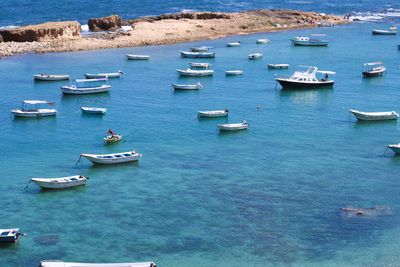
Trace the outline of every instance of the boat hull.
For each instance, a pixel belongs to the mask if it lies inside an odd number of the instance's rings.
[[[187,85],[181,84],[172,84],[173,89],[176,90],[198,90],[202,88],[202,85],[200,84]]]
[[[198,113],[198,117],[201,118],[212,118],[223,117],[227,117],[229,112],[225,111],[212,112],[206,111],[199,111]]]
[[[384,75],[385,71],[384,70],[382,71],[378,71],[380,72],[374,71],[370,72],[366,71],[362,72],[362,75],[367,78],[372,77],[378,77]]]
[[[230,76],[242,75],[243,73],[243,71],[239,70],[234,70],[230,71],[225,71],[225,75]]]
[[[282,88],[287,89],[291,89],[289,88],[296,89],[310,89],[327,87],[331,87],[334,85],[334,81],[327,81],[321,82],[323,81],[312,83],[308,83],[295,81],[291,81],[277,78],[276,81],[278,81]]]
[[[400,154],[400,145],[396,144],[392,144],[394,145],[388,145],[387,147],[391,149],[395,154]]]
[[[94,114],[99,114],[101,115],[106,113],[107,109],[101,108],[93,108],[85,107],[81,107],[81,109],[83,113]]]
[[[85,88],[80,88],[68,86],[65,86],[61,87],[62,92],[63,94],[78,95],[89,94],[104,93],[108,92],[111,88],[111,86],[109,85],[104,85],[99,87]]]
[[[150,56],[146,55],[133,55],[127,54],[126,56],[128,60],[149,60],[150,58]]]
[[[0,229],[0,243],[16,243],[19,237],[20,233],[18,228],[14,228],[16,229]]]
[[[81,179],[65,182],[56,182],[56,179],[46,178],[48,179],[31,178],[32,182],[33,182],[40,187],[44,189],[58,189],[69,188],[86,185],[86,179]]]
[[[372,34],[375,35],[396,35],[397,33],[397,31],[393,31],[379,30],[372,30]]]
[[[203,52],[183,52],[181,51],[180,53],[182,58],[215,58],[215,53]]]
[[[191,71],[177,70],[177,71],[180,76],[197,77],[212,76],[214,73],[214,71],[210,70],[206,70],[200,71],[202,70],[196,71]]]
[[[327,46],[328,44],[328,42],[322,41],[304,41],[292,40],[292,45],[297,46]]]
[[[57,110],[53,109],[41,109],[34,111],[27,111],[15,109],[16,110],[11,110],[11,113],[16,117],[23,117],[27,118],[42,117],[51,116],[55,116],[57,112]]]

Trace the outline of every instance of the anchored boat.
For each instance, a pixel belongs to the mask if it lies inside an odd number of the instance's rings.
[[[372,62],[370,63],[365,63],[364,66],[362,74],[365,77],[374,77],[381,76],[386,72],[386,68],[384,67],[383,62]]]
[[[62,86],[61,89],[63,94],[76,94],[74,95],[88,94],[101,93],[108,92],[111,88],[111,87],[108,83],[108,78],[101,78],[99,79],[78,79],[74,81],[71,85],[66,86]]]
[[[261,59],[262,58],[262,54],[260,53],[251,53],[253,54],[249,54],[248,57],[249,60]]]
[[[389,148],[395,153],[398,154],[400,154],[400,143],[396,144],[391,144],[386,147]]]
[[[218,124],[217,126],[220,132],[221,131],[233,131],[246,130],[248,129],[248,125],[247,121],[243,121],[242,123],[238,123],[224,124]]]
[[[228,47],[237,47],[241,45],[240,41],[236,41],[238,42],[230,42],[225,45]]]
[[[243,73],[243,71],[241,70],[227,70],[226,72],[225,70],[225,75],[229,76],[242,75]]]
[[[397,27],[390,27],[390,29],[388,30],[382,30],[376,29],[372,30],[372,34],[375,35],[396,35],[397,33]]]
[[[96,114],[105,114],[107,111],[107,109],[105,108],[89,107],[81,107],[81,109],[83,113]]]
[[[256,44],[267,44],[271,41],[268,39],[257,39],[256,42]]]
[[[75,176],[62,177],[58,178],[31,178],[31,181],[38,185],[40,187],[44,189],[56,189],[69,188],[78,186],[85,185],[88,178],[88,177],[83,176],[79,175],[75,175]]]
[[[68,262],[60,261],[44,260],[40,262],[40,267],[157,267],[155,263],[153,262],[143,262],[121,263],[86,263]]]
[[[196,70],[188,68],[189,69],[178,69],[176,70],[180,76],[190,76],[194,77],[205,76],[211,76],[214,74],[214,70],[205,69],[201,70]]]
[[[127,59],[130,60],[149,60],[150,58],[150,56],[148,55],[140,55],[130,54],[126,54]]]
[[[103,139],[106,144],[116,143],[117,142],[121,140],[122,140],[122,135],[116,134],[112,134],[114,135],[108,135]]]
[[[198,90],[204,87],[202,85],[199,81],[197,84],[177,84],[173,83],[172,85],[173,89],[178,90]]]
[[[227,109],[223,109],[225,110],[221,110],[203,111],[198,111],[198,116],[199,118],[203,117],[210,118],[223,117],[227,117],[229,113],[229,110]]]
[[[137,161],[142,155],[138,153],[135,151],[128,151],[130,152],[125,152],[109,154],[82,154],[79,156],[83,157],[96,164],[116,164]]]
[[[329,75],[334,75],[336,72],[328,71],[319,71],[317,67],[312,66],[305,71],[296,71],[292,76],[288,77],[279,77],[274,79],[284,88],[300,88],[304,89],[326,87],[333,86],[334,82],[333,80],[329,79]],[[322,74],[323,76],[322,78],[318,78],[316,74]]]
[[[118,72],[110,73],[102,73],[92,74],[88,73],[84,74],[85,78],[88,79],[92,79],[109,78],[107,79],[114,78],[120,78],[122,75],[123,73],[120,69]]]
[[[215,53],[213,52],[192,52],[180,51],[181,57],[184,58],[215,58]]]
[[[303,36],[299,36],[291,39],[292,43],[292,45],[297,46],[326,46],[328,45],[328,41],[315,38],[307,37]],[[315,36],[324,36],[322,35],[312,35]]]
[[[397,120],[399,116],[399,114],[394,111],[384,112],[363,112],[351,109],[350,108],[350,113],[351,113],[359,120],[372,121],[391,120]]]
[[[40,100],[24,100],[23,102],[22,100],[22,105],[21,109],[15,109],[11,110],[11,113],[16,117],[38,117],[51,116],[55,116],[58,110],[49,108],[44,108],[41,106],[51,106],[55,105],[55,102],[51,102]]]
[[[287,69],[289,68],[289,64],[269,64],[267,65],[268,69]]]
[[[24,233],[20,233],[19,228],[13,228],[11,229],[0,229],[0,243],[16,243],[20,235],[21,236],[25,236],[25,234]]]
[[[36,74],[38,75],[33,75],[34,79],[40,81],[54,81],[69,80],[70,76],[69,75],[65,75],[49,74]]]

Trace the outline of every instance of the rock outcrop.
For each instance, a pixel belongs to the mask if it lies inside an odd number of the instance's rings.
[[[188,13],[180,13],[168,14],[164,14],[157,16],[152,16],[142,17],[137,19],[127,20],[128,24],[132,24],[145,21],[146,22],[151,22],[170,19],[177,20],[183,19],[200,20],[221,19],[229,19],[231,18],[230,14],[226,13],[216,12],[192,12]]]
[[[90,18],[88,21],[89,30],[92,31],[115,31],[121,28],[122,22],[122,20],[120,16],[116,15],[111,15],[111,16],[99,18]]]
[[[17,28],[13,29],[8,29],[0,30],[0,42],[26,42],[43,41],[47,41],[57,39],[68,39],[75,38],[80,36],[81,28],[80,24],[76,21],[66,21],[64,22],[51,22],[35,25],[31,25]]]

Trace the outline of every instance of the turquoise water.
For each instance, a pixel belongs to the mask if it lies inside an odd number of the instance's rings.
[[[400,141],[397,122],[379,123],[357,123],[349,117],[348,109],[373,110],[399,110],[400,71],[398,67],[399,54],[397,50],[398,36],[371,36],[371,24],[355,24],[339,27],[231,37],[226,39],[174,45],[68,53],[17,56],[0,60],[2,141],[0,145],[1,193],[1,227],[19,227],[28,234],[17,245],[1,246],[0,253],[0,266],[37,266],[42,259],[95,262],[154,261],[160,266],[396,266],[399,260],[400,243],[398,177],[400,159],[384,149],[387,144]],[[68,73],[77,79],[87,72],[106,72],[122,69],[125,73],[123,79],[111,81],[112,89],[109,94],[72,97],[62,96],[58,88],[65,83],[34,83],[31,78],[34,73]],[[211,78],[200,78],[205,88],[197,92],[174,93],[170,88],[172,82],[198,82],[194,78],[178,79],[175,70],[194,60],[179,58],[178,52],[194,45],[214,45],[217,56],[212,62],[216,74]],[[335,86],[331,89],[303,91],[283,91],[275,87],[274,74],[289,74],[302,64],[313,65],[337,72]],[[57,101],[57,118],[27,119],[12,119],[9,110],[19,106],[22,99],[41,99]],[[90,176],[87,186],[63,191],[41,191],[32,183],[25,193],[24,188],[30,177],[55,177],[76,174]],[[110,166],[94,166],[86,160],[75,166],[80,153],[103,153],[133,150],[144,154],[139,163]],[[376,205],[391,207],[392,215],[354,218],[342,215],[339,208],[349,205],[368,207]],[[292,47],[288,39],[299,34],[326,33],[331,45],[325,48]],[[362,63],[383,60],[388,70],[385,77],[367,80],[361,78]],[[238,122],[245,119],[249,122],[250,130],[228,134],[219,134],[215,125],[220,122]],[[229,119],[197,120],[197,110],[230,108]],[[124,135],[124,142],[107,146],[101,142],[108,127]],[[82,115],[79,107],[92,105],[109,108],[104,117]],[[126,61],[124,55],[129,52],[152,55],[149,62]],[[267,63],[290,63],[289,71],[267,71]],[[244,69],[242,77],[224,77],[226,69]],[[263,60],[248,61],[246,55],[251,52],[263,52]],[[243,43],[240,48],[225,48],[225,42],[239,40]],[[264,36],[271,40],[270,45],[256,45],[255,40]]]

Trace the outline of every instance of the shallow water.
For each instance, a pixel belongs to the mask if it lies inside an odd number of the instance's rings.
[[[398,174],[400,159],[384,149],[387,144],[400,141],[397,122],[377,123],[357,123],[349,117],[348,108],[364,110],[399,110],[398,102],[400,75],[398,64],[397,37],[370,35],[371,24],[355,24],[339,27],[233,37],[219,40],[164,46],[82,52],[15,56],[0,61],[0,77],[2,91],[0,119],[3,140],[0,144],[0,162],[2,190],[0,215],[2,227],[19,227],[28,234],[16,245],[1,247],[0,252],[0,266],[36,266],[43,258],[93,262],[154,261],[160,266],[359,266],[396,265],[399,259],[399,227]],[[125,74],[122,79],[111,81],[112,89],[109,94],[82,96],[62,96],[58,88],[65,83],[34,83],[31,78],[34,73],[68,73],[78,79],[86,72],[106,72],[122,69]],[[194,45],[212,45],[218,56],[211,61],[216,75],[211,78],[200,78],[205,88],[197,92],[174,93],[171,89],[171,82],[198,82],[195,78],[178,79],[175,70],[194,60],[179,58],[178,52]],[[335,86],[331,89],[303,91],[284,91],[275,86],[274,74],[289,74],[302,64],[313,65],[337,72]],[[22,99],[56,100],[58,113],[56,118],[30,119],[11,119],[9,110],[19,106]],[[76,174],[90,176],[87,186],[63,191],[41,191],[32,183],[26,192],[22,191],[30,177],[55,177]],[[144,154],[139,163],[110,166],[94,166],[84,159],[75,166],[80,153],[103,153],[133,150]],[[330,45],[324,48],[291,47],[289,37],[310,33],[327,33]],[[391,207],[392,215],[359,217],[343,216],[340,208],[348,205],[366,207],[377,205]],[[372,61],[384,61],[388,71],[385,77],[366,80],[361,78],[362,63]],[[216,124],[222,122],[248,120],[250,130],[228,134],[218,134]],[[197,110],[230,108],[229,119],[197,120]],[[124,142],[107,146],[101,142],[104,134],[109,127],[124,135]],[[108,113],[103,117],[82,115],[79,106],[108,107]],[[126,61],[124,55],[128,53],[151,54],[151,61]],[[292,66],[286,71],[267,71],[267,63],[288,63]],[[244,75],[239,77],[224,77],[226,69],[244,69]],[[249,61],[246,55],[251,52],[263,52],[263,60]],[[243,43],[240,48],[225,48],[225,42],[239,40]],[[255,40],[264,37],[271,39],[270,45],[256,45]]]

